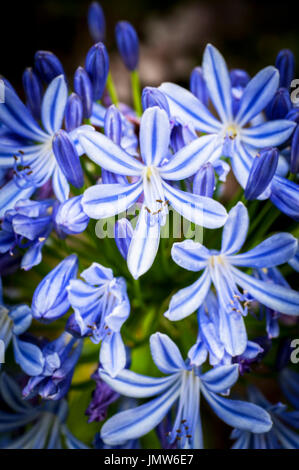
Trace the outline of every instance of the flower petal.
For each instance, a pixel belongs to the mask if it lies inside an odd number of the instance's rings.
[[[209,96],[215,107],[222,121],[225,122],[232,120],[232,102],[231,83],[227,66],[223,57],[217,49],[209,43],[205,49],[203,57],[203,62],[202,66],[204,79],[209,92]]]
[[[280,285],[269,282],[262,281],[246,274],[235,268],[231,267],[236,283],[246,290],[258,301],[264,305],[276,311],[290,315],[299,315],[299,293],[293,290]]]
[[[246,239],[249,223],[248,211],[242,202],[238,202],[230,211],[228,215],[228,218],[224,226],[222,234],[222,238],[221,253],[225,253],[225,255],[230,255],[235,253],[239,251],[243,245]]]
[[[68,198],[70,189],[69,184],[64,174],[60,168],[56,165],[53,173],[52,182],[53,190],[57,198],[60,202],[65,202]]]
[[[158,332],[150,336],[150,342],[151,354],[154,361],[157,366],[161,372],[168,374],[172,374],[186,368],[184,361],[178,348],[174,342],[166,335]]]
[[[180,320],[184,318],[192,313],[201,305],[205,298],[207,294],[210,287],[211,281],[208,270],[206,268],[202,275],[196,282],[189,286],[185,288],[178,291],[171,299],[168,311],[164,314],[166,318],[172,321]]]
[[[245,253],[229,257],[229,261],[236,266],[240,266],[258,268],[267,268],[276,266],[285,263],[295,255],[298,243],[296,238],[288,233],[278,233],[278,234],[271,236],[249,251]]]
[[[137,279],[143,274],[149,270],[155,259],[158,250],[160,239],[160,224],[158,219],[151,220],[151,218],[146,212],[143,205],[130,244],[127,259],[128,268],[134,278]]]
[[[149,402],[138,407],[134,408],[118,413],[108,420],[103,426],[101,430],[101,436],[104,442],[109,445],[114,445],[121,444],[128,440],[137,438],[147,433],[156,427],[162,420],[179,395],[180,382],[176,382],[172,387],[159,397]]]
[[[27,375],[34,376],[40,375],[42,373],[44,365],[44,358],[40,348],[35,345],[28,342],[22,341],[16,336],[14,336],[13,340],[14,354],[15,360],[20,366]]]
[[[142,192],[142,179],[139,179],[136,183],[127,185],[117,184],[100,184],[89,187],[84,193],[82,200],[82,206],[85,213],[91,218],[98,219],[109,217],[122,212],[134,204]]]
[[[221,126],[218,120],[215,119],[207,108],[189,91],[175,84],[166,82],[159,87],[159,90],[163,92],[167,98],[169,104],[171,115],[180,117],[186,123],[192,122],[196,130],[200,130],[209,133],[216,133],[220,130]]]
[[[120,175],[136,176],[140,175],[144,167],[142,163],[127,153],[104,135],[95,131],[85,130],[78,133],[79,141],[85,152],[89,157],[93,161],[107,170]]]
[[[202,391],[207,401],[219,418],[229,425],[233,427],[255,433],[261,433],[269,431],[273,425],[269,414],[262,408],[254,404],[236,400],[231,400],[217,395],[208,391],[205,386],[202,386]]]
[[[104,369],[113,377],[119,374],[121,370],[125,368],[126,362],[126,352],[124,344],[121,337],[120,333],[114,331],[111,335],[107,336],[103,339],[101,346],[100,355],[100,362]]]
[[[232,365],[226,365],[217,367],[212,369],[200,376],[201,381],[203,381],[207,389],[211,392],[220,393],[224,393],[228,389],[232,387],[238,379],[239,374],[238,369],[238,364],[234,364]]]
[[[29,198],[33,194],[35,190],[35,186],[25,186],[22,188],[19,182],[17,185],[14,179],[12,179],[2,187],[0,191],[1,195],[0,212],[0,218],[3,218],[6,211],[14,208],[15,204],[21,199],[25,199]]]
[[[141,119],[140,128],[140,147],[141,153],[144,163],[148,166],[158,166],[163,159],[167,156],[170,139],[170,126],[169,119],[165,111],[156,106],[146,109]]]
[[[233,172],[235,176],[241,187],[245,188],[247,184],[249,174],[253,163],[254,157],[255,156],[250,153],[249,149],[242,144],[237,142],[236,145],[234,155],[231,159],[231,164]]]
[[[173,244],[171,251],[171,255],[173,260],[181,267],[190,271],[199,271],[205,268],[207,265],[208,260],[210,256],[210,253],[208,249],[199,243],[194,242],[193,240],[187,239],[182,242],[178,242]]]
[[[161,177],[167,180],[181,180],[190,176],[196,173],[202,165],[208,161],[211,162],[218,160],[222,152],[222,144],[215,134],[200,137],[194,140],[180,150],[174,155],[172,157],[169,162],[164,165],[160,168]]]
[[[159,378],[145,376],[126,369],[120,371],[116,377],[111,377],[107,372],[100,368],[99,373],[102,380],[108,384],[115,391],[122,395],[135,398],[141,398],[155,396],[165,391],[178,380],[178,375],[174,374],[170,376]]]
[[[43,124],[46,131],[51,135],[58,131],[62,125],[68,93],[67,87],[64,75],[59,75],[52,80],[45,93],[43,99],[42,104],[41,115]]]
[[[247,123],[259,113],[264,110],[267,105],[273,97],[279,85],[279,72],[275,67],[271,66],[265,68],[255,75],[246,87],[241,98],[239,108],[235,121],[241,126],[245,125]]]
[[[294,219],[294,220],[299,221],[299,185],[294,182],[288,180],[279,176],[275,175],[272,181],[271,188],[271,196],[270,198],[273,204],[275,204],[278,209]]]
[[[243,129],[242,132],[242,140],[245,144],[249,145],[258,149],[266,147],[274,147],[279,145],[286,141],[291,135],[293,131],[296,126],[295,122],[284,119],[280,120],[276,120],[268,122],[252,127]]]

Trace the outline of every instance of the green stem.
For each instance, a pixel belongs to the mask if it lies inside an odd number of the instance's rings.
[[[141,116],[142,114],[141,92],[140,87],[140,83],[138,70],[137,69],[131,72],[131,82],[132,86],[133,100],[134,106],[137,116]]]
[[[113,104],[116,106],[118,106],[118,98],[115,86],[110,72],[108,74],[106,85],[111,99]]]

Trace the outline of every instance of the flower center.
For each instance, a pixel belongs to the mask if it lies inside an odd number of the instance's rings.
[[[232,140],[236,138],[239,133],[239,131],[238,126],[233,123],[229,123],[225,128],[224,133],[225,133],[225,137],[227,137]]]

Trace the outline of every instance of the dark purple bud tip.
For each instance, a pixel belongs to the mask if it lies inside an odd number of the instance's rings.
[[[276,68],[280,71],[280,87],[289,88],[291,82],[294,77],[295,69],[295,60],[294,55],[291,50],[287,49],[283,49],[278,53],[275,64]]]
[[[65,127],[67,131],[68,132],[69,132],[80,126],[82,122],[83,114],[83,107],[81,99],[76,93],[72,93],[68,98],[65,111]]]
[[[26,97],[27,104],[33,116],[36,120],[40,119],[41,108],[42,96],[42,86],[40,80],[31,67],[30,68],[26,68],[23,74],[23,84],[24,90]]]
[[[89,32],[92,38],[96,42],[102,41],[105,39],[106,25],[105,18],[103,10],[101,6],[98,2],[92,2],[89,7],[87,17]]]
[[[84,182],[84,177],[82,168],[80,162],[79,156],[77,152],[76,148],[69,136],[67,132],[63,130],[59,130],[55,135],[52,142],[53,151],[60,168],[63,172],[69,182],[74,186],[78,188],[82,187]]]
[[[208,92],[205,81],[203,77],[202,68],[200,67],[195,67],[192,72],[190,78],[190,90],[201,102],[207,106],[208,104],[209,97]]]
[[[148,109],[146,108],[157,106],[167,112],[168,116],[170,116],[170,111],[169,107],[168,102],[165,96],[161,91],[154,87],[146,87],[143,89],[142,96],[142,105],[144,110]]]
[[[246,186],[244,195],[247,200],[251,200],[255,199],[262,194],[264,190],[268,187],[275,173],[278,163],[279,153],[277,148],[264,148],[255,158],[252,165]]]
[[[85,68],[88,74],[92,84],[93,92],[93,98],[96,100],[101,99],[105,86],[109,70],[109,57],[105,45],[100,42],[91,47],[87,54],[85,62]]]
[[[83,117],[87,119],[91,116],[93,103],[93,89],[91,81],[88,74],[83,67],[78,67],[75,73],[74,78],[74,90],[81,99],[83,108]]]
[[[59,59],[52,52],[46,51],[37,51],[35,55],[34,62],[35,71],[41,79],[47,83],[50,83],[55,77],[60,75],[64,75],[64,70],[62,65]]]
[[[122,21],[117,23],[115,31],[117,45],[119,52],[126,67],[131,71],[135,70],[137,68],[139,60],[139,42],[137,34],[134,28],[128,21]]]

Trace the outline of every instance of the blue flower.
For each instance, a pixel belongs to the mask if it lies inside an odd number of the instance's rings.
[[[249,303],[252,297],[268,308],[290,315],[299,315],[299,293],[287,287],[257,279],[241,271],[236,267],[247,267],[265,269],[277,266],[286,262],[293,257],[297,249],[297,241],[291,234],[283,233],[273,235],[246,253],[238,254],[246,238],[249,222],[248,213],[243,203],[239,202],[230,212],[223,230],[221,251],[209,250],[199,243],[189,240],[179,243],[175,243],[172,248],[172,258],[180,266],[190,271],[203,271],[201,277],[193,284],[181,290],[173,296],[165,316],[171,320],[179,320],[189,315],[197,309],[204,301],[212,283],[214,284],[218,296],[220,323],[220,339],[224,344],[227,352],[233,356],[243,354],[247,344],[247,336],[243,318],[247,313]],[[243,289],[242,295],[237,285]]]
[[[247,127],[265,108],[274,96],[279,84],[279,72],[273,67],[269,66],[259,72],[244,88],[236,114],[233,111],[232,84],[226,64],[222,56],[216,48],[209,44],[205,49],[202,68],[203,74],[210,98],[219,116],[219,120],[214,117],[201,101],[196,98],[193,94],[177,85],[170,83],[165,83],[160,86],[160,90],[165,94],[168,100],[171,114],[193,124],[196,130],[209,134],[213,140],[214,146],[211,145],[211,155],[214,150],[213,158],[218,159],[221,155],[231,157],[231,164],[235,175],[242,188],[246,186],[249,171],[253,159],[262,147],[275,147],[286,141],[291,135],[296,124],[286,119],[260,123]]]
[[[6,442],[0,446],[0,448],[15,449],[62,449],[64,441],[66,447],[70,449],[87,449],[87,446],[76,438],[69,430],[66,425],[68,410],[68,406],[66,401],[62,400],[58,402],[49,401],[45,401],[39,405],[34,405],[29,401],[23,399],[19,385],[11,377],[3,372],[0,377],[0,397],[3,399],[10,411],[4,411],[0,410],[0,432],[6,436]],[[29,425],[33,425],[28,429],[25,427]]]
[[[1,189],[1,200],[0,217],[7,210],[13,207],[18,200],[30,197],[37,187],[41,186],[51,178],[54,192],[59,201],[67,200],[69,193],[69,184],[55,157],[52,147],[52,141],[55,134],[62,126],[68,91],[64,76],[60,75],[51,82],[44,95],[41,110],[41,119],[44,130],[40,127],[24,104],[19,99],[14,90],[8,87],[5,88],[5,103],[0,104],[0,121],[12,132],[17,135],[21,142],[3,143],[0,139],[1,167],[6,168],[16,167],[16,176]],[[79,145],[76,139],[76,129],[69,134],[75,144]]]
[[[115,278],[111,269],[103,266],[97,263],[93,263],[90,267],[82,272],[81,277],[85,280],[71,280],[67,288],[68,294],[68,300],[75,312],[69,319],[67,324],[67,328],[71,333],[80,337],[85,336],[89,336],[93,342],[97,344],[101,341],[100,362],[105,370],[114,376],[124,368],[126,363],[126,356],[125,347],[121,337],[120,330],[130,313],[130,305],[126,290],[126,284],[124,278]]]
[[[97,219],[109,217],[124,211],[133,205],[143,193],[144,201],[131,242],[127,260],[129,269],[134,278],[138,278],[150,268],[155,258],[158,249],[160,237],[160,226],[165,224],[169,203],[180,214],[192,222],[205,227],[214,228],[222,226],[226,219],[226,211],[222,205],[210,198],[188,193],[175,188],[165,181],[179,181],[195,173],[198,168],[209,159],[211,151],[211,136],[205,136],[192,142],[174,155],[171,160],[163,165],[163,161],[168,155],[170,132],[169,120],[165,111],[157,107],[151,107],[145,111],[141,120],[140,133],[140,145],[143,162],[132,157],[105,136],[97,132],[85,132],[79,136],[80,142],[86,153],[92,160],[110,172],[134,178],[138,180],[131,184],[99,184],[86,189],[82,201],[83,209],[89,217]]]
[[[59,400],[66,395],[70,387],[75,367],[81,354],[83,343],[81,339],[75,338],[67,332],[63,332],[55,341],[48,342],[40,348],[43,360],[43,369],[37,373],[32,374],[27,384],[23,390],[23,396],[27,398],[31,398],[37,395],[44,399],[55,400]]]
[[[200,414],[200,397],[201,393],[217,415],[229,425],[257,433],[266,432],[270,429],[272,424],[268,413],[255,405],[240,401],[236,401],[224,398],[220,394],[226,393],[231,388],[238,378],[238,365],[221,366],[202,374],[198,368],[191,367],[188,361],[184,361],[177,347],[167,335],[157,333],[151,336],[150,343],[153,360],[161,372],[168,375],[166,377],[156,378],[141,375],[125,369],[113,379],[105,371],[100,371],[101,378],[117,392],[126,396],[141,398],[156,396],[157,397],[140,406],[116,414],[103,425],[100,436],[107,445],[117,445],[131,439],[135,439],[149,432],[161,422],[173,405],[177,403],[175,420],[168,437],[170,443],[176,442],[180,448],[202,448],[203,444]]]
[[[252,386],[248,390],[249,401],[261,407],[269,413],[273,422],[273,426],[268,432],[257,434],[252,431],[247,431],[241,430],[236,427],[231,434],[231,438],[237,440],[232,447],[234,449],[299,449],[299,434],[294,431],[294,429],[299,429],[298,413],[296,411],[292,412],[286,410],[286,405],[279,403],[272,405],[262,394],[259,390]]]

